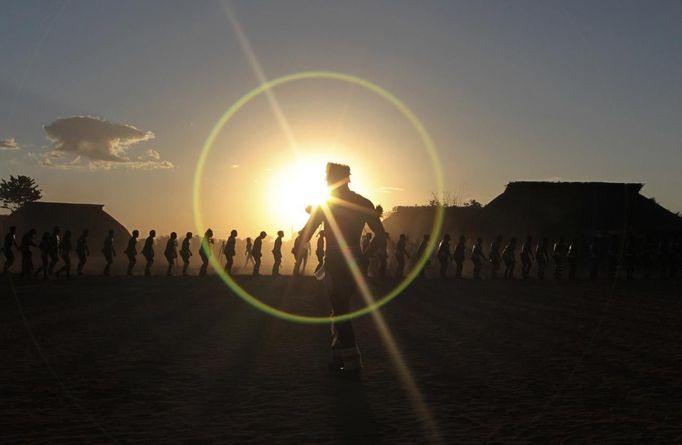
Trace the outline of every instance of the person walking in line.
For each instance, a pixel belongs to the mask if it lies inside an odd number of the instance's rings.
[[[106,239],[105,237],[104,245],[102,251],[106,264],[103,273],[106,276],[110,276],[110,271],[113,260],[116,254],[114,247],[114,230],[109,230]]]
[[[364,254],[368,249],[371,243],[373,235],[371,232],[368,232],[363,235],[361,243],[361,249]],[[363,261],[360,265],[362,272],[365,277],[369,277],[369,272],[371,259],[367,257],[363,257]]]
[[[492,279],[497,279],[498,275],[501,264],[502,258],[501,253],[503,237],[500,235],[498,235],[491,245],[490,250],[488,257],[491,264],[492,265],[491,276]]]
[[[265,231],[261,231],[258,237],[256,237],[251,250],[251,254],[254,260],[253,272],[252,275],[255,276],[260,276],[260,269],[262,253],[262,241],[267,235]]]
[[[226,259],[225,270],[228,274],[232,274],[232,270],[234,261],[234,258],[236,254],[236,239],[238,235],[238,231],[233,229],[230,234],[225,245],[224,252]]]
[[[321,229],[318,233],[317,238],[316,249],[315,253],[318,261],[318,263],[315,269],[314,274],[316,274],[322,269],[324,265],[325,245],[325,231]]]
[[[182,243],[180,251],[180,255],[183,262],[182,275],[183,277],[189,275],[187,271],[190,264],[190,259],[192,255],[191,248],[190,244],[193,237],[192,232],[187,232],[185,237]]]
[[[423,256],[427,254],[426,252],[430,239],[430,234],[425,234],[417,250],[415,257],[413,261],[418,262]],[[431,264],[431,260],[432,259],[428,258],[418,274],[422,278],[426,278],[426,271],[430,268]]]
[[[274,242],[274,244],[272,252],[274,260],[272,271],[272,276],[277,276],[280,274],[279,271],[282,260],[282,239],[285,233],[281,230],[277,232],[277,237]]]
[[[462,279],[462,272],[466,254],[466,238],[461,235],[455,247],[453,255],[453,260],[455,264],[455,279]]]
[[[128,264],[127,273],[128,277],[133,275],[133,269],[136,263],[137,249],[137,243],[139,235],[139,230],[133,230],[132,235],[128,242],[125,252],[128,259]]]
[[[32,278],[33,267],[32,256],[32,252],[31,247],[37,247],[33,240],[36,233],[36,229],[31,229],[22,237],[21,242],[19,247],[22,259],[22,265],[20,277],[25,278],[29,280]]]
[[[76,251],[79,261],[77,267],[77,273],[79,276],[83,275],[83,269],[87,261],[88,257],[90,253],[87,240],[88,240],[89,233],[88,229],[84,229],[80,237],[78,238],[76,246]]]
[[[49,244],[50,232],[44,232],[40,242],[38,246],[40,251],[41,261],[41,266],[36,270],[35,274],[36,278],[42,271],[44,281],[47,280],[48,275],[49,255]]]
[[[555,279],[561,279],[563,275],[563,266],[567,251],[567,247],[563,236],[561,236],[558,241],[554,244],[553,251],[553,258],[555,265],[555,274],[554,272]]]
[[[514,271],[516,262],[515,251],[517,242],[516,238],[512,237],[510,241],[505,248],[502,254],[502,258],[505,265],[504,278],[509,279],[514,278]]]
[[[450,252],[450,236],[447,232],[439,244],[437,256],[440,264],[440,278],[444,279],[447,275],[447,271],[449,264],[452,260],[452,256]]]
[[[534,259],[534,256],[532,250],[532,236],[528,235],[521,248],[522,274],[523,279],[527,279],[530,277],[530,273]]]
[[[482,263],[483,261],[487,261],[487,259],[483,252],[483,238],[479,237],[476,242],[472,248],[471,258],[474,265],[473,275],[474,279],[480,279],[481,277],[480,275]]]
[[[168,240],[164,251],[164,255],[168,262],[168,266],[166,276],[173,276],[173,270],[176,263],[178,254],[177,251],[178,242],[177,241],[177,233],[172,231]]]
[[[253,256],[252,255],[253,243],[252,238],[248,237],[246,238],[245,253],[245,261],[244,265],[245,269],[248,266],[249,262],[254,262]]]
[[[70,230],[66,230],[60,242],[59,251],[64,264],[62,266],[56,273],[57,278],[63,271],[68,279],[70,276],[70,268],[71,266],[70,253],[72,249],[72,238]]]
[[[149,235],[145,240],[145,242],[143,246],[142,253],[146,261],[144,276],[151,276],[151,268],[154,262],[155,253],[154,250],[154,241],[156,234],[155,230],[150,230]]]
[[[400,279],[404,277],[404,270],[406,261],[410,256],[407,250],[407,238],[405,234],[401,234],[398,242],[396,245],[395,256],[397,264],[396,277]]]
[[[61,242],[60,237],[60,226],[55,226],[49,241],[49,250],[50,262],[48,268],[48,275],[52,275],[54,273],[54,269],[56,265],[59,261],[59,246]]]
[[[16,241],[16,226],[10,226],[9,230],[4,239],[2,250],[5,257],[5,261],[3,269],[3,273],[6,275],[10,273],[11,268],[15,261],[15,257],[13,249],[20,250],[19,246]]]
[[[212,229],[208,228],[205,233],[201,241],[201,245],[199,250],[199,254],[202,261],[202,265],[200,269],[199,276],[206,276],[209,263],[209,258],[211,254],[211,245],[214,245],[213,233]]]
[[[536,248],[535,255],[536,260],[537,264],[537,279],[544,279],[545,275],[546,268],[549,262],[549,256],[548,251],[549,247],[549,241],[547,237],[544,237],[538,244]]]

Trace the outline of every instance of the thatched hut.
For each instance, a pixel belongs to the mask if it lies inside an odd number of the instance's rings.
[[[78,237],[83,229],[88,229],[90,250],[93,255],[100,255],[100,249],[109,230],[114,230],[115,247],[118,251],[122,252],[130,236],[128,230],[114,218],[103,210],[103,204],[88,204],[41,202],[32,202],[25,205],[2,220],[1,232],[5,234],[10,226],[16,226],[19,236],[33,227],[38,231],[38,238],[44,231],[52,231],[54,226],[59,226],[62,231],[71,230],[74,239]]]

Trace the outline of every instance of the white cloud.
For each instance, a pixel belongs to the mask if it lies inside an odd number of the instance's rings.
[[[47,137],[52,143],[50,150],[38,157],[40,164],[47,167],[66,168],[86,168],[92,170],[110,170],[116,168],[139,169],[164,169],[173,168],[173,164],[168,161],[162,160],[159,152],[153,149],[148,149],[141,155],[130,157],[129,152],[135,144],[148,141],[154,138],[154,134],[150,131],[142,131],[131,125],[113,123],[100,118],[87,116],[75,116],[66,118],[61,118],[44,127]]]
[[[380,186],[378,189],[379,192],[384,193],[400,192],[404,191],[404,189],[400,187],[390,186]]]
[[[15,138],[6,138],[4,139],[0,139],[0,151],[11,151],[18,150],[22,147],[17,143]]]

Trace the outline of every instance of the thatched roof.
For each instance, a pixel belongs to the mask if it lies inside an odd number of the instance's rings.
[[[444,231],[470,236],[503,234],[521,236],[528,234],[538,236],[577,236],[620,232],[649,233],[670,233],[682,231],[682,219],[650,199],[639,194],[644,184],[636,183],[573,182],[524,182],[509,182],[504,192],[480,209],[455,207],[445,209]],[[426,207],[401,208],[385,221],[388,231],[405,232],[415,236],[428,232],[433,221],[434,209]]]
[[[16,226],[19,235],[34,227],[38,232],[38,237],[45,231],[51,231],[54,226],[59,226],[62,231],[71,230],[74,237],[78,237],[83,229],[89,229],[89,241],[92,254],[98,254],[109,229],[114,229],[115,244],[120,250],[126,244],[130,234],[126,228],[110,215],[104,211],[102,204],[90,204],[43,202],[31,202],[9,215],[1,222],[3,234],[11,226]]]

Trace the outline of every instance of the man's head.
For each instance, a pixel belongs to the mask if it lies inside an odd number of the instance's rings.
[[[187,232],[186,234],[186,238],[189,239],[191,239],[193,236],[192,232]]]
[[[259,235],[259,238],[264,239],[267,235],[265,231],[261,231]]]
[[[173,240],[177,238],[177,233],[175,232],[171,232],[170,237],[171,240]]]
[[[133,230],[132,235],[135,239],[136,238],[139,236],[139,231],[137,230]]]
[[[405,239],[406,241],[406,235],[404,234],[400,234],[400,235],[399,239],[404,241]]]
[[[350,167],[347,165],[329,162],[326,167],[326,176],[327,184],[334,189],[347,185],[350,181]]]
[[[60,228],[59,226],[55,226],[53,229],[53,233],[55,234],[59,234],[60,232]]]
[[[236,237],[238,234],[237,230],[233,230],[235,229],[231,230],[231,236]]]
[[[114,233],[114,230],[112,229],[111,228],[108,232],[108,236],[113,237]]]
[[[156,234],[155,230],[151,229],[153,230],[150,230],[149,234],[150,238],[151,236],[152,238],[156,236]]]
[[[9,228],[9,232],[13,234],[17,233],[16,232],[16,226],[12,226]]]
[[[280,229],[277,233],[278,237],[282,237],[284,236],[284,232],[281,230]]]

